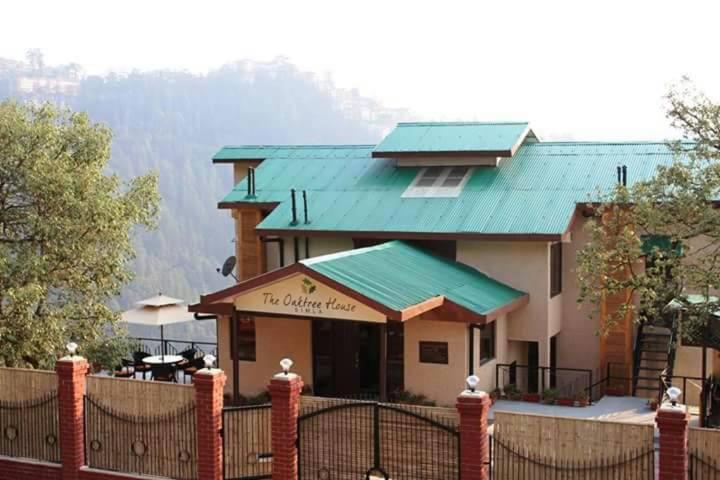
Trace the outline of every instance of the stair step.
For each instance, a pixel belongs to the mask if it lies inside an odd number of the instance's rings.
[[[635,387],[637,391],[638,390],[642,389],[643,390],[657,390],[658,388],[657,386],[653,387],[649,386],[644,386],[638,385]]]
[[[637,380],[646,380],[659,381],[659,376],[657,377],[651,377],[639,376],[638,375]]]
[[[638,371],[646,371],[657,372],[661,372],[665,369],[664,368],[660,368],[648,367],[640,366],[638,369]]]
[[[656,349],[642,348],[642,345],[640,351],[644,353],[660,353],[667,354],[667,349]]]

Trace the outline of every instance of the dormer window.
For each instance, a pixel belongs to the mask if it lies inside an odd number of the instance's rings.
[[[442,167],[435,166],[423,168],[419,171],[415,179],[402,195],[404,198],[423,197],[449,198],[456,197],[460,194],[465,184],[471,175],[473,168],[466,166]]]

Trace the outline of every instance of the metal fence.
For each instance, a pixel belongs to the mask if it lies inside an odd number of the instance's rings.
[[[720,480],[720,460],[716,457],[709,456],[697,451],[691,451],[689,457],[689,461],[688,465],[689,469],[689,480]]]
[[[511,364],[496,364],[496,388],[507,390],[507,386],[513,386],[513,391],[519,394],[533,394],[540,395],[551,390],[555,398],[573,400],[591,391],[593,383],[593,370],[585,369],[564,368],[521,365],[515,363]]]
[[[32,399],[17,401],[0,401],[0,455],[15,457],[23,457],[56,463],[60,463],[57,391],[52,391],[42,396]]]
[[[203,342],[182,340],[170,339],[166,339],[162,340],[158,338],[137,337],[137,350],[157,355],[167,354],[174,355],[179,353],[188,349],[193,349],[197,351],[199,355],[206,354],[211,354],[217,357],[217,343],[213,342]]]
[[[435,414],[443,409],[418,407],[372,402],[334,400],[322,408],[322,401],[318,401],[309,408],[303,408],[298,424],[298,462],[300,479],[315,479],[354,480],[360,478],[369,478],[381,480],[458,479],[460,474],[459,463],[459,434],[456,426],[449,424],[448,417]]]
[[[613,479],[634,480],[655,480],[655,457],[653,448],[625,452],[612,456],[606,456],[598,458],[573,459],[551,458],[525,450],[522,446],[506,444],[491,436],[490,449],[489,476],[493,480],[538,479],[547,480],[566,479],[597,480]]]
[[[270,479],[272,470],[271,404],[254,406],[228,407],[223,409],[223,447],[224,479],[229,480],[251,480]]]
[[[86,464],[90,467],[127,473],[133,473],[166,477],[182,480],[192,480],[196,478],[197,462],[195,404],[191,403],[173,411],[152,416],[144,416],[125,413],[104,404],[97,398],[85,395]],[[163,406],[158,405],[160,411]]]

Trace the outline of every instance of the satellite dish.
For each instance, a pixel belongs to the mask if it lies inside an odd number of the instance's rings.
[[[231,275],[236,265],[236,257],[234,256],[229,256],[225,261],[220,272],[224,277]]]

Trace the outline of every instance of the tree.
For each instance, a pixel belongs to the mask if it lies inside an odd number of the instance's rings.
[[[49,367],[71,339],[82,345],[97,341],[116,327],[117,315],[106,304],[132,276],[128,266],[135,253],[132,241],[135,226],[154,227],[158,211],[157,175],[151,173],[123,183],[117,176],[104,173],[108,162],[111,133],[105,126],[91,123],[86,115],[59,109],[49,104],[22,104],[7,101],[0,103],[0,363],[9,366]]]
[[[590,302],[595,306],[593,314],[597,314],[603,297],[625,294],[625,302],[608,320],[608,327],[630,312],[636,320],[659,315],[671,300],[679,298],[689,311],[685,318],[704,324],[712,313],[720,308],[712,294],[720,289],[720,210],[718,206],[720,187],[720,106],[695,89],[685,78],[682,83],[672,89],[667,97],[668,107],[667,115],[673,125],[683,131],[683,140],[667,144],[673,154],[673,161],[659,167],[652,178],[627,188],[621,185],[602,197],[593,219],[587,226],[591,241],[579,252],[577,273],[580,290],[579,302]],[[657,239],[651,251],[642,243],[649,238]],[[690,294],[701,295],[702,301],[687,301]]]

